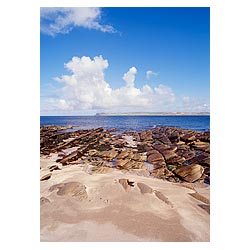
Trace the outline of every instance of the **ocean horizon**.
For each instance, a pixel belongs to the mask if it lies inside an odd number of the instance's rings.
[[[185,116],[40,116],[40,126],[49,125],[56,125],[65,126],[72,125],[74,130],[85,129],[92,129],[102,127],[105,129],[109,129],[116,128],[119,132],[132,131],[130,130],[139,131],[150,129],[159,126],[164,126],[177,127],[202,132],[210,130],[210,115],[204,116],[206,115],[200,116],[196,115],[194,116],[189,115]]]

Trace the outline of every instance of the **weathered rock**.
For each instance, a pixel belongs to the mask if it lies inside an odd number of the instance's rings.
[[[121,153],[117,155],[117,159],[124,159],[128,157],[131,152],[131,151],[127,149],[127,150],[122,151]]]
[[[118,168],[123,168],[126,163],[129,162],[129,159],[120,159],[115,161],[115,166]]]
[[[172,158],[176,157],[178,155],[172,150],[165,150],[162,152],[162,156],[163,155],[166,162]]]
[[[100,174],[105,174],[113,171],[113,169],[109,167],[94,167],[91,169],[91,173]]]
[[[152,131],[143,131],[140,133],[139,134],[141,141],[153,141],[152,135]]]
[[[117,150],[113,149],[109,151],[105,151],[99,152],[99,153],[98,155],[104,159],[111,161],[111,160],[115,158],[118,154]]]
[[[127,162],[123,167],[125,169],[146,169],[146,167],[145,167],[143,162],[140,162],[131,160]]]
[[[127,179],[119,179],[119,182],[127,193],[131,188],[132,187],[134,187],[134,182],[132,182]]]
[[[153,189],[145,184],[143,183],[137,183],[137,185],[140,190],[140,191],[142,194],[151,193],[153,192]]]
[[[156,150],[162,153],[164,151],[170,148],[170,146],[168,145],[162,144],[158,145],[160,144],[153,144],[152,147]]]
[[[162,155],[163,154],[158,153],[160,152],[156,152],[154,153],[149,155],[148,157],[148,161],[153,164],[156,162],[160,161],[164,161],[164,159]]]
[[[45,175],[40,178],[40,181],[44,181],[50,179],[52,175],[53,174],[49,173]]]
[[[61,170],[61,168],[60,168],[56,165],[51,166],[49,167],[50,171],[51,172],[55,170]]]
[[[178,169],[174,170],[174,173],[179,176],[183,179],[188,182],[193,182],[198,180],[202,175],[204,171],[204,168],[201,166],[197,164],[195,164],[188,166],[184,166]]]
[[[47,204],[45,203],[50,203],[50,200],[44,197],[41,197],[40,200],[40,205]]]
[[[196,150],[199,150],[207,152],[211,151],[210,150],[210,144],[206,142],[196,141],[198,142],[193,142],[195,143],[190,146]]]
[[[196,138],[194,134],[193,133],[190,133],[186,134],[182,136],[181,135],[181,140],[185,141],[186,142],[190,142],[195,140]]]
[[[179,165],[184,163],[186,160],[184,157],[178,155],[172,158],[167,160],[167,164],[175,164]]]
[[[54,185],[51,187],[50,187],[49,191],[51,192],[55,190],[59,190],[57,191],[57,195],[62,196],[66,195],[69,196],[74,197],[81,201],[82,200],[87,198],[88,196],[86,190],[86,188],[82,183],[78,182],[68,182],[66,183],[62,183]]]
[[[167,197],[160,192],[159,191],[155,191],[155,193],[156,197],[168,205],[172,208],[173,208],[173,204],[169,201]]]
[[[180,136],[178,132],[176,131],[175,131],[168,136],[169,140],[173,143],[174,142],[178,142],[180,140]]]

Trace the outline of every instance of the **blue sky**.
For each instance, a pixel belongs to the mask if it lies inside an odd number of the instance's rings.
[[[119,8],[41,8],[40,62],[41,96],[41,115],[90,115],[99,112],[156,111],[209,111],[210,75],[210,8],[127,8],[121,7]]]

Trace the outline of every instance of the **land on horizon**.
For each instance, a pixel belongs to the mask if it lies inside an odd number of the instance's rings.
[[[119,113],[120,112],[116,113],[96,113],[96,116],[209,116],[210,114],[210,112],[123,112]]]

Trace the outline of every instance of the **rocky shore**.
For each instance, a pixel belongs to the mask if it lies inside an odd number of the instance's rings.
[[[209,224],[210,202],[209,198],[210,170],[210,132],[199,132],[173,127],[158,127],[140,132],[130,131],[120,134],[116,129],[106,130],[101,128],[68,132],[71,127],[55,126],[40,126],[40,155],[41,160],[40,171],[41,195],[40,199],[41,207],[41,241],[209,241]],[[108,234],[102,231],[107,228]],[[132,221],[137,221],[137,225]]]

